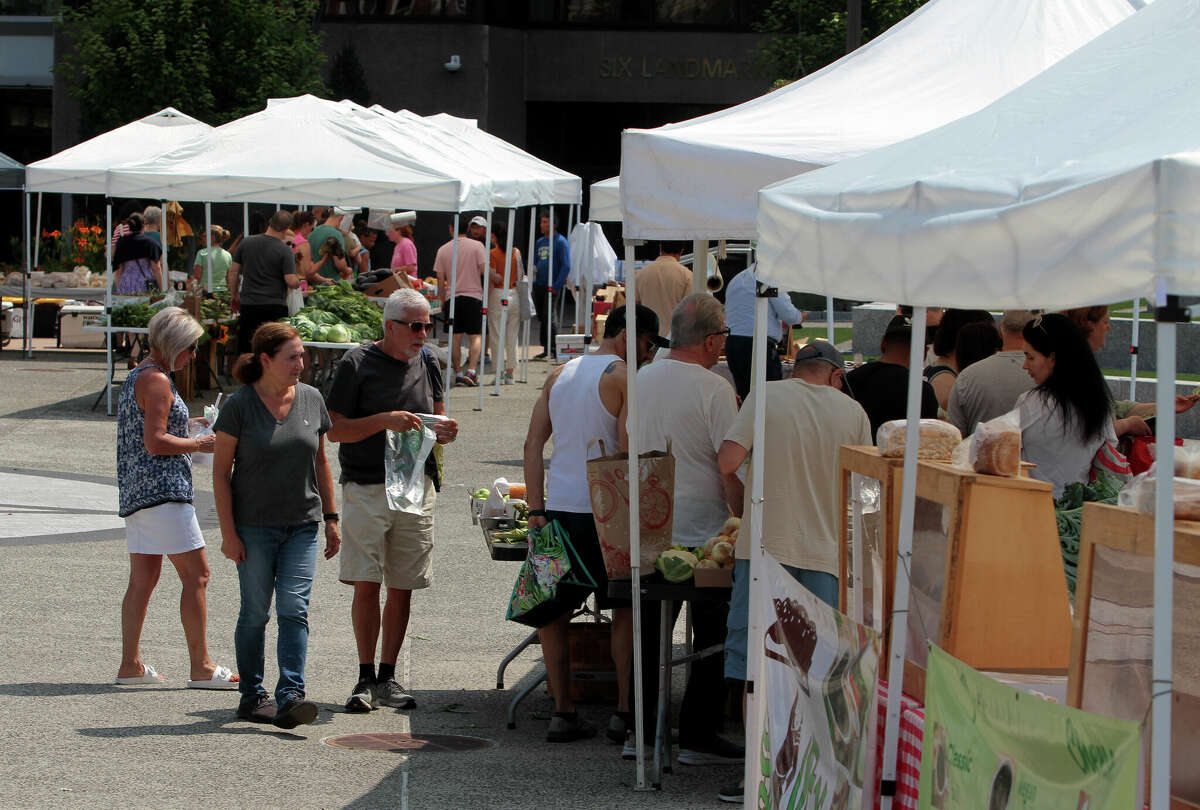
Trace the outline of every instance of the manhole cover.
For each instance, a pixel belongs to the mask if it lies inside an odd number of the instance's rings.
[[[451,753],[488,748],[494,745],[493,741],[475,737],[455,735],[395,733],[379,733],[349,735],[327,738],[323,741],[329,745],[345,749],[380,751],[396,753],[424,752],[435,753]]]

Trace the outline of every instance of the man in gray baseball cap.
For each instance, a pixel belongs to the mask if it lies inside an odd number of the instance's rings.
[[[762,545],[802,585],[834,608],[838,607],[838,532],[839,494],[838,457],[841,445],[871,445],[869,417],[861,406],[842,391],[845,366],[840,352],[829,342],[815,341],[799,349],[791,378],[765,384],[765,447],[754,448],[754,399],[763,392],[752,388],[717,454],[721,474],[736,473],[751,452],[764,452],[763,498],[770,507],[764,510]],[[725,647],[725,678],[746,680],[749,591],[749,542],[735,545],[736,557]],[[750,537],[749,502],[754,483],[752,475],[746,480],[740,537]],[[723,801],[739,801],[742,786],[735,783],[719,791]]]

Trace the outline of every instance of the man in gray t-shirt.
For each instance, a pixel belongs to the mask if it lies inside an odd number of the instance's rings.
[[[1003,344],[999,353],[971,365],[959,374],[952,388],[947,407],[947,419],[966,436],[972,434],[978,424],[1013,410],[1020,395],[1034,387],[1033,380],[1023,368],[1024,359],[1022,329],[1034,316],[1032,312],[1024,310],[1011,310],[1003,312],[1000,327]]]
[[[286,291],[300,287],[293,253],[284,242],[284,232],[291,227],[292,214],[285,210],[279,210],[272,216],[265,234],[244,237],[232,253],[233,262],[227,275],[228,287],[231,297],[231,309],[239,314],[238,329],[238,354],[249,352],[254,331],[263,323],[274,321],[287,316]]]

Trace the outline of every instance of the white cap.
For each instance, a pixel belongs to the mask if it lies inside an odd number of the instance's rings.
[[[477,226],[487,228],[487,220],[482,216],[475,216],[470,220],[469,225]]]

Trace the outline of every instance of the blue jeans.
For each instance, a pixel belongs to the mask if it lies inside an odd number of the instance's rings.
[[[304,673],[308,639],[308,610],[316,564],[318,522],[292,526],[237,526],[237,532],[246,549],[246,558],[238,567],[241,601],[234,639],[240,683],[239,688],[244,700],[267,691],[263,687],[264,669],[265,628],[269,619],[272,596],[274,591],[278,621],[277,655],[279,675],[274,697],[280,706],[290,699],[302,699],[305,695]]]
[[[739,680],[746,680],[750,587],[750,560],[736,559],[733,574],[733,584],[725,645],[724,677]],[[837,611],[839,600],[838,577],[828,573],[786,565],[781,566],[801,585],[822,601]]]

